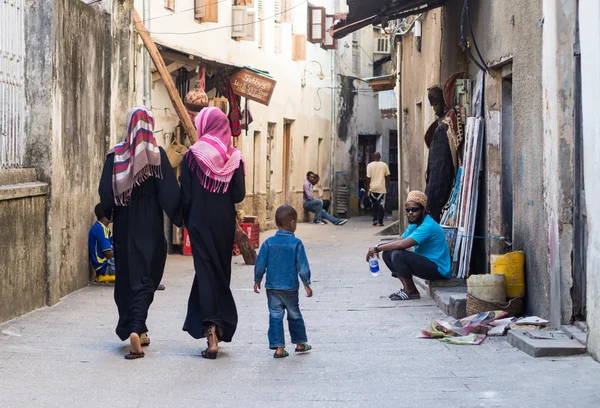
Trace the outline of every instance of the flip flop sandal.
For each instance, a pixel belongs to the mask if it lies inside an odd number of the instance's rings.
[[[124,356],[125,359],[130,360],[141,358],[144,358],[145,354],[143,351],[139,353],[134,352],[130,351],[129,353]]]
[[[148,347],[150,344],[151,343],[149,337],[146,342],[141,342],[141,346],[144,347]]]
[[[296,347],[295,352],[298,353],[302,353],[307,352],[311,350],[312,350],[312,346],[311,346],[307,344],[303,344],[303,349],[297,349]]]
[[[284,354],[277,354],[277,352],[274,353],[273,357],[276,358],[284,358],[289,356],[289,354],[285,349],[283,353]]]
[[[393,302],[394,301],[413,300],[420,299],[420,295],[409,295],[405,292],[404,291],[400,291],[398,292],[393,294],[390,298]]]

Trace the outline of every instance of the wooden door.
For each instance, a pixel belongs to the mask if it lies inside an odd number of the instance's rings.
[[[282,175],[283,179],[283,198],[285,204],[290,204],[290,190],[291,156],[291,123],[284,123],[283,142],[283,171]]]

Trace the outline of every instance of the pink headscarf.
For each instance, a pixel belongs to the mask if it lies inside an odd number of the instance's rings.
[[[198,136],[198,141],[190,148],[189,163],[192,170],[196,169],[196,173],[205,188],[211,192],[227,192],[231,180],[234,173],[243,162],[241,152],[233,147],[229,121],[226,115],[219,109],[215,107],[206,107],[194,118]]]

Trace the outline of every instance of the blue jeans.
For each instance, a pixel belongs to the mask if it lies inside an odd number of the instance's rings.
[[[316,200],[312,200],[304,202],[303,208],[315,214],[314,222],[319,222],[323,218],[330,222],[334,224],[339,224],[340,220],[323,210],[323,201],[315,199]]]
[[[283,321],[285,309],[287,313],[288,326],[292,344],[303,344],[307,343],[307,336],[304,321],[299,306],[298,290],[294,291],[277,290],[267,289],[267,294],[269,313],[269,323],[268,336],[270,349],[275,349],[279,347],[285,347],[285,342]]]

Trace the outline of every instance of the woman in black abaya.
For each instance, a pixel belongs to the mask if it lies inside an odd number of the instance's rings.
[[[107,155],[99,186],[101,205],[108,219],[112,216],[114,233],[113,237],[116,272],[114,296],[118,308],[119,318],[116,333],[122,341],[129,338],[131,348],[129,353],[125,355],[126,360],[145,357],[141,347],[149,345],[150,340],[147,336],[146,318],[156,290],[162,278],[167,254],[167,246],[164,233],[163,210],[175,224],[182,225],[178,213],[180,194],[176,178],[164,150],[157,146],[153,133],[154,119],[151,112],[144,107],[136,107],[129,111],[127,119],[128,127],[125,141],[115,146]]]
[[[232,251],[234,240],[236,220],[235,203],[241,202],[245,196],[245,177],[243,160],[240,151],[234,148],[232,144],[229,120],[220,109],[210,107],[202,110],[195,120],[199,139],[186,154],[182,163],[182,173],[180,177],[183,218],[189,233],[194,261],[195,275],[188,303],[188,310],[183,329],[196,339],[207,337],[208,348],[201,353],[204,358],[213,359],[217,357],[219,341],[230,342],[235,332],[238,318],[236,307],[230,288]]]

